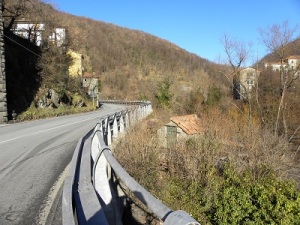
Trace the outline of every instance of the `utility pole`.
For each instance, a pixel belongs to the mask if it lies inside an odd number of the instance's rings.
[[[4,39],[4,33],[3,28],[4,30],[3,21],[3,15],[2,8],[3,10],[2,4],[3,6],[3,0],[0,0],[0,8],[1,6],[0,13],[0,123],[5,123],[8,121],[7,114],[7,105],[6,88],[6,84],[5,65],[5,58]]]

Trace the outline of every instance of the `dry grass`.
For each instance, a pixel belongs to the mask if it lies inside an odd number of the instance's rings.
[[[238,182],[245,182],[248,189],[260,187],[264,187],[264,196],[271,190],[267,188],[275,183],[272,190],[276,190],[277,180],[294,179],[300,183],[297,176],[300,172],[299,167],[294,160],[294,154],[289,148],[288,142],[281,138],[276,137],[269,131],[253,125],[249,127],[249,123],[243,123],[234,116],[229,116],[222,111],[215,108],[200,116],[207,131],[203,135],[185,140],[178,141],[174,148],[165,148],[161,147],[157,137],[157,131],[162,125],[167,123],[170,116],[170,111],[155,111],[151,117],[140,123],[128,132],[125,138],[121,139],[115,149],[115,155],[124,168],[143,186],[155,196],[174,210],[182,209],[186,211],[203,224],[212,224],[212,216],[216,216],[213,211],[219,207],[218,200],[223,190],[231,190],[240,196],[237,201],[245,201],[250,204],[246,197],[241,194],[239,184],[226,184],[228,177]],[[293,193],[294,189],[284,188],[283,193]],[[296,201],[291,200],[289,204],[296,205]],[[239,205],[234,205],[233,210],[238,210]],[[272,202],[266,201],[266,205],[271,206]],[[230,215],[221,214],[225,217],[231,219]],[[231,205],[230,200],[224,205]],[[279,187],[278,194],[282,194]]]
[[[120,142],[115,151],[118,159],[128,172],[140,182],[148,188],[153,188],[160,183],[159,178],[163,178],[163,176],[180,177],[185,177],[191,179],[205,179],[210,168],[215,167],[224,161],[229,161],[234,163],[240,172],[251,168],[253,176],[262,176],[259,173],[261,166],[265,166],[275,171],[278,177],[285,179],[294,179],[298,180],[299,167],[294,160],[294,153],[289,148],[289,143],[283,139],[276,137],[269,131],[254,125],[250,127],[248,123],[234,121],[238,118],[229,117],[220,110],[214,109],[207,114],[200,116],[207,131],[201,136],[186,140],[178,141],[175,148],[169,149],[160,147],[156,131],[164,124],[165,124],[170,116],[170,112],[155,112],[151,118],[141,123],[129,132]]]

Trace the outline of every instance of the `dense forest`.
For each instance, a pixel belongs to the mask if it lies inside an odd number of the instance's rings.
[[[183,209],[189,212],[203,224],[299,224],[300,192],[299,166],[300,132],[299,126],[300,106],[300,92],[299,69],[274,71],[264,66],[266,62],[282,62],[287,56],[300,54],[300,39],[294,39],[284,32],[297,32],[284,23],[267,28],[260,33],[270,53],[253,65],[260,73],[250,98],[240,99],[233,99],[233,83],[243,68],[243,63],[251,49],[225,35],[223,45],[228,57],[225,65],[216,64],[186,51],[167,41],[146,33],[58,11],[53,6],[37,0],[10,0],[4,2],[7,79],[8,103],[9,111],[16,110],[18,114],[23,115],[34,109],[38,115],[41,111],[37,106],[38,101],[50,89],[55,90],[62,102],[60,108],[75,107],[74,102],[79,96],[87,101],[89,97],[80,84],[80,80],[68,76],[68,67],[73,63],[67,53],[68,48],[84,56],[85,71],[95,74],[100,79],[100,99],[150,100],[154,108],[153,114],[138,127],[139,135],[128,132],[126,140],[121,140],[115,151],[116,156],[133,177],[173,209]],[[197,114],[205,131],[203,136],[182,141],[171,149],[162,148],[158,145],[157,130],[169,121],[172,115]],[[67,39],[64,45],[60,47],[54,46],[46,41],[39,47],[13,34],[10,29],[17,20],[29,20],[35,23],[43,22],[48,30],[58,27],[66,27]]]

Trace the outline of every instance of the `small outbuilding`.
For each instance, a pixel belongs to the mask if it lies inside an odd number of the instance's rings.
[[[173,117],[170,118],[170,122],[165,125],[158,130],[158,134],[160,141],[160,146],[165,147],[169,148],[174,146],[179,139],[187,139],[194,136],[198,135],[204,132],[202,123],[198,116],[195,114],[190,114],[192,115],[188,115]]]

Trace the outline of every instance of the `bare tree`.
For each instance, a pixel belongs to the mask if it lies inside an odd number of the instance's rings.
[[[295,34],[298,29],[298,26],[291,28],[287,21],[286,21],[279,25],[276,24],[271,26],[266,29],[258,29],[261,36],[262,41],[269,51],[272,53],[274,52],[279,58],[281,63],[280,70],[280,94],[281,92],[279,103],[275,125],[275,129],[274,131],[277,136],[278,133],[280,120],[282,120],[284,131],[285,136],[287,136],[288,130],[286,119],[286,113],[287,99],[286,97],[288,88],[290,87],[295,80],[299,77],[299,73],[293,69],[292,70],[285,65],[284,61],[287,56],[287,47],[294,39]]]
[[[227,57],[227,60],[231,67],[235,70],[245,65],[245,64],[249,58],[250,57],[252,44],[250,43],[246,44],[245,42],[235,40],[226,34],[224,34],[223,46]]]
[[[230,69],[229,74],[226,74],[226,72],[222,72],[222,73],[228,80],[232,86],[232,89],[233,93],[238,92],[237,94],[240,96],[243,96],[244,100],[246,100],[249,106],[249,110],[248,115],[249,123],[251,123],[252,119],[252,110],[251,99],[249,93],[247,93],[247,89],[239,80],[239,74],[242,68],[250,57],[252,53],[252,44],[250,43],[246,43],[242,41],[239,41],[233,38],[226,34],[224,34],[224,37],[222,41],[223,46],[226,54],[227,60],[226,60],[230,66],[231,70]],[[236,87],[238,86],[242,86],[243,90],[246,91],[246,94],[241,93],[241,91]]]
[[[251,52],[251,42],[247,45],[246,43],[242,41],[238,41],[226,34],[224,34],[224,38],[222,42],[227,59],[226,60],[229,64],[231,68],[231,69],[228,75],[224,72],[221,73],[227,78],[231,85],[233,82],[234,77],[236,77],[241,67],[245,65],[246,62],[250,56]]]
[[[6,25],[5,28],[9,30],[11,29],[16,19],[27,14],[29,12],[30,8],[32,5],[30,0],[2,0],[2,9],[4,16]]]

